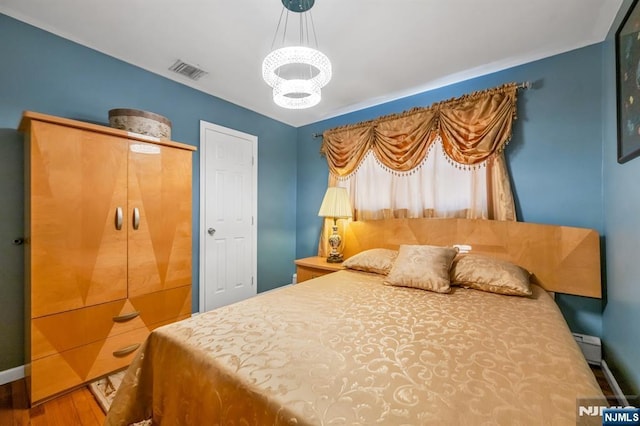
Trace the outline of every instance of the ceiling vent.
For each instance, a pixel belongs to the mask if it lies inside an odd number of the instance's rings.
[[[182,75],[188,78],[196,81],[205,75],[209,73],[201,69],[196,66],[186,63],[181,60],[177,60],[169,69],[170,70],[177,73]]]

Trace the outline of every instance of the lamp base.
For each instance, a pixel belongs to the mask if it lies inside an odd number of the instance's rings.
[[[327,263],[339,263],[343,262],[343,256],[338,250],[341,244],[341,238],[338,232],[338,228],[335,222],[335,217],[334,219],[334,224],[332,228],[332,236],[331,234],[328,240],[329,244],[331,248],[329,255],[327,258]]]

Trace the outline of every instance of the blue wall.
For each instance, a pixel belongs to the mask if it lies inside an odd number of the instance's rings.
[[[511,174],[519,221],[593,228],[603,234],[602,191],[602,128],[601,119],[602,45],[598,44],[567,53],[384,104],[303,127],[298,129],[298,203],[296,256],[301,257],[312,255],[316,252],[321,221],[317,213],[327,183],[328,171],[325,159],[319,155],[321,140],[312,138],[312,133],[321,133],[327,129],[421,106],[513,81],[532,81],[535,88],[518,92],[518,119],[515,123],[513,138],[505,151]],[[601,314],[602,302],[596,299],[559,295],[557,300],[572,330],[598,336],[602,334]]]
[[[640,395],[640,263],[637,258],[640,251],[640,216],[635,214],[640,211],[640,192],[637,185],[640,180],[640,157],[623,164],[617,164],[617,140],[615,66],[615,48],[612,33],[604,44],[603,65],[604,69],[603,82],[603,107],[604,197],[603,201],[605,218],[607,273],[607,295],[603,319],[605,358],[628,395]],[[631,3],[626,1],[618,18],[618,22]],[[635,404],[640,404],[640,397]]]
[[[172,138],[198,147],[200,119],[258,136],[258,291],[264,291],[291,282],[295,249],[295,211],[281,207],[294,205],[296,198],[296,129],[292,127],[151,73],[0,14],[0,137],[0,218],[0,319],[0,371],[23,364],[23,248],[11,245],[12,240],[23,234],[23,195],[22,136],[15,131],[24,109],[75,119],[106,124],[110,108],[124,107],[153,111],[169,118],[173,122]],[[193,305],[195,312],[198,306],[199,188],[199,155],[196,151],[193,158],[194,172],[193,189],[194,209],[193,250],[194,254],[193,275],[194,284]]]

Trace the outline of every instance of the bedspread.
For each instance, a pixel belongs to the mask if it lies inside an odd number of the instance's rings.
[[[499,295],[456,287],[450,295],[383,285],[383,276],[349,271],[342,271],[268,293],[154,330],[147,340],[128,371],[105,422],[115,426],[152,418],[154,424],[214,425],[333,424],[359,425],[420,424],[576,424],[576,397],[603,398],[602,393],[554,301],[540,288],[534,285],[532,298]]]

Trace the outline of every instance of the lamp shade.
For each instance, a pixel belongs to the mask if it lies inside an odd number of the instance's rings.
[[[336,218],[351,218],[352,214],[351,205],[349,200],[349,196],[346,189],[341,187],[328,187],[317,216]]]

